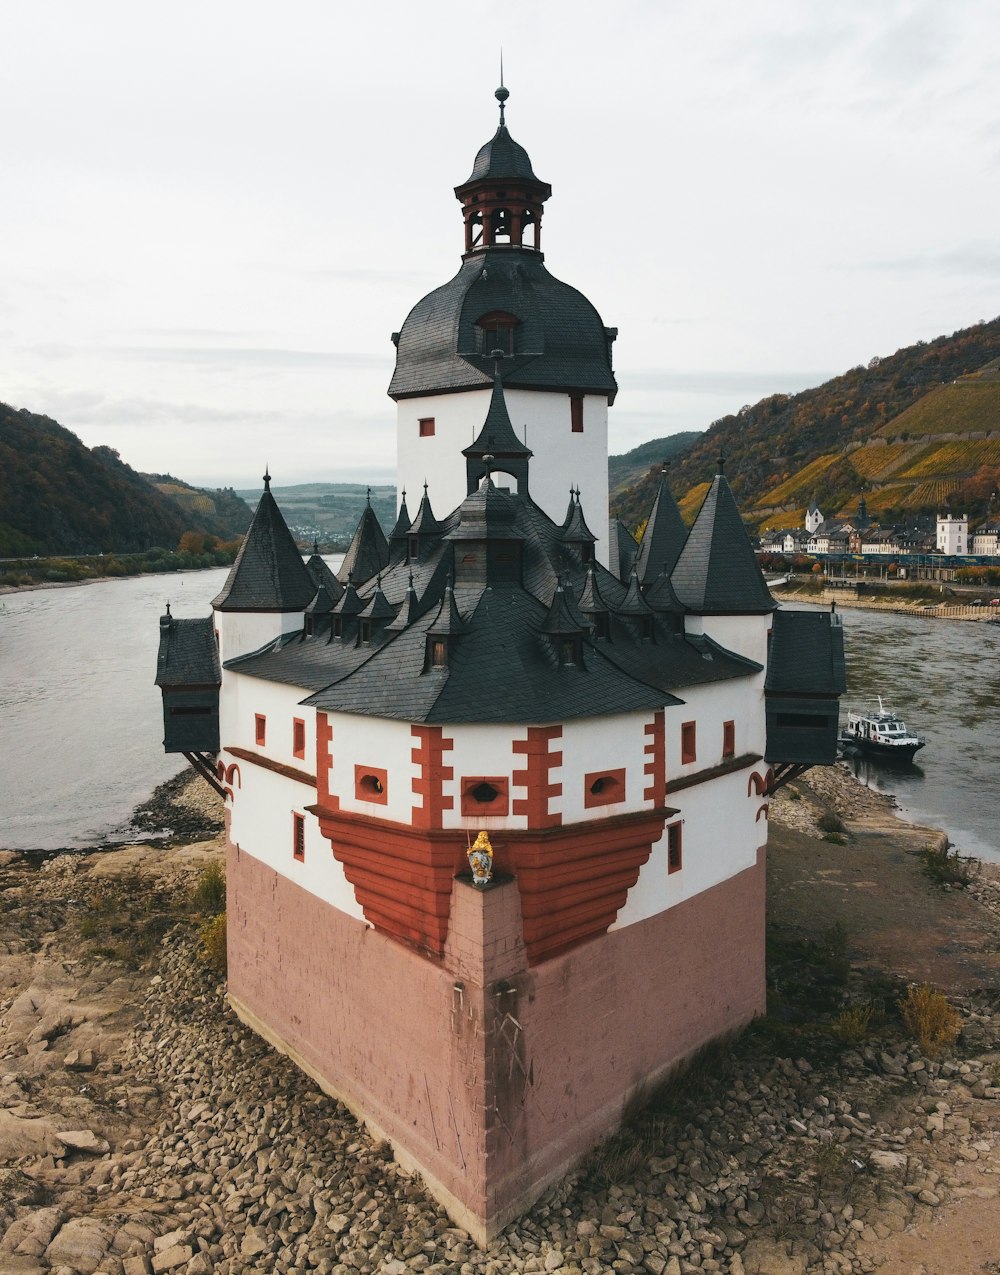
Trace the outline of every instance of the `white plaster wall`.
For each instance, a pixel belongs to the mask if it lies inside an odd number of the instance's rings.
[[[415,799],[411,784],[419,769],[412,761],[412,750],[416,745],[409,722],[374,718],[351,714],[328,713],[328,721],[332,731],[330,749],[333,761],[328,780],[329,790],[339,798],[342,810],[409,824]],[[386,804],[357,799],[355,795],[355,765],[384,769],[387,773]]]
[[[303,624],[304,612],[236,612],[214,611],[214,627],[219,639],[220,658],[222,662],[259,649],[285,632],[300,631]]]
[[[757,813],[767,799],[746,793],[753,770],[763,773],[762,763],[668,795],[668,804],[680,810],[669,822],[682,821],[682,868],[673,874],[668,872],[666,831],[654,848],[611,929],[619,929],[643,921],[716,885],[755,864],[758,848],[766,842],[767,824],[763,814],[758,822]]]
[[[598,559],[607,564],[608,506],[608,404],[605,396],[585,395],[583,405],[584,431],[573,434],[569,394],[511,389],[504,394],[516,436],[526,441],[534,456],[529,463],[529,490],[533,500],[556,522],[561,524],[568,506],[570,485],[579,486],[584,516],[598,543],[594,546]],[[439,519],[452,511],[467,495],[466,460],[461,451],[477,438],[490,406],[490,389],[399,400],[397,407],[397,480],[400,491],[406,487],[408,510],[415,515],[426,479],[433,511]],[[419,419],[433,416],[436,433],[430,437],[419,437]]]
[[[233,671],[227,671],[224,676],[220,705],[220,740],[222,747],[237,746],[260,752],[271,760],[315,773],[315,709],[300,707],[300,701],[308,696],[309,690],[266,681]],[[292,722],[294,717],[301,717],[306,725],[305,760],[293,757]],[[258,748],[255,737],[255,714],[263,714],[266,718],[265,747]]]
[[[509,804],[512,809],[515,798],[523,796],[523,789],[513,787],[513,771],[525,767],[525,755],[513,753],[514,738],[525,738],[526,729],[508,724],[491,725],[466,725],[444,728],[444,737],[454,740],[454,750],[446,756],[446,764],[452,765],[454,778],[444,784],[444,794],[453,798],[453,810],[443,812],[444,827],[473,830],[522,829],[527,828],[527,817],[522,814],[465,816],[461,815],[461,782],[463,777],[482,776],[505,776],[508,781]]]
[[[939,516],[937,518],[937,548],[948,555],[965,554],[968,541],[968,516]]]
[[[642,795],[647,781],[644,770],[647,759],[644,749],[648,740],[643,728],[653,721],[654,709],[644,713],[632,713],[568,723],[564,726],[561,744],[563,763],[561,772],[555,777],[563,783],[562,797],[553,799],[551,809],[562,811],[564,824],[604,818],[648,809]],[[584,776],[592,772],[622,769],[626,771],[624,801],[586,808],[584,804]]]
[[[723,723],[730,720],[734,722],[735,736],[734,757],[749,753],[764,754],[766,727],[763,695],[759,679],[748,677],[684,689],[685,704],[667,708],[665,717],[667,782],[719,765],[723,760]],[[690,721],[696,722],[696,756],[694,762],[682,763],[682,724]],[[668,805],[676,804],[668,794]]]
[[[761,615],[689,615],[685,617],[685,630],[690,633],[704,633],[726,649],[755,661],[766,669],[768,644],[768,634],[772,625],[772,613]],[[762,686],[764,674],[763,670],[758,676]]]
[[[366,920],[354,892],[313,814],[305,809],[316,802],[316,790],[311,786],[264,769],[244,760],[228,758],[239,762],[242,787],[234,792],[229,836],[239,849],[344,913],[362,921]],[[303,861],[296,860],[293,853],[293,813],[303,814],[305,822],[305,853]]]

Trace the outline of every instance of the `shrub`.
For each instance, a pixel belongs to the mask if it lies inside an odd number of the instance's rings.
[[[213,915],[225,910],[226,888],[224,869],[219,862],[211,862],[202,870],[192,891],[191,900],[192,906],[201,913]]]
[[[821,832],[832,834],[841,834],[846,832],[846,827],[843,821],[838,815],[833,812],[828,811],[820,815],[817,821],[817,825]]]
[[[857,1045],[869,1037],[874,1027],[878,1026],[884,1017],[884,1010],[881,1004],[871,1001],[865,1004],[857,1004],[846,1007],[837,1017],[832,1024],[832,1033],[846,1043]]]
[[[936,1057],[956,1042],[961,1026],[961,1020],[944,995],[925,984],[911,984],[900,1004],[904,1024],[917,1039],[923,1052],[930,1057]]]
[[[224,976],[227,971],[227,926],[225,913],[221,913],[202,924],[199,930],[200,949],[203,960],[208,967],[217,973]]]
[[[949,851],[949,846],[946,842],[939,847],[927,847],[921,853],[923,871],[935,884],[966,887],[976,873],[978,865],[975,860],[962,856],[955,850]]]

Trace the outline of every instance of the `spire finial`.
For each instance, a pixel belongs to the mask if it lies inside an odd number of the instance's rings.
[[[408,576],[408,589],[413,590],[413,573],[411,569]]]
[[[723,475],[726,458],[724,451],[720,449],[720,453],[718,457],[718,474]]]
[[[171,616],[170,602],[168,601],[166,604],[166,614],[168,617]]]
[[[370,508],[371,502],[371,488],[369,485],[366,490],[366,503]]]
[[[314,536],[313,549],[313,554],[318,555],[319,551],[318,542],[318,538]]]
[[[505,127],[505,103],[509,96],[509,91],[504,85],[503,60],[502,47],[500,53],[500,85],[495,92],[495,97],[499,103],[500,115],[500,127]]]
[[[271,476],[269,472],[269,467],[266,463],[265,468],[265,473],[263,476],[264,490],[269,492],[270,488]]]
[[[428,488],[428,483],[425,478],[423,486],[424,496],[426,499]]]

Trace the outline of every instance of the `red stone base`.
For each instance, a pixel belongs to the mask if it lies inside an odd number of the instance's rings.
[[[432,1193],[479,1243],[486,1243],[619,1124],[625,1103],[642,1086],[655,1083],[705,1042],[738,1028],[764,1009],[764,852],[755,867],[659,916],[607,934],[529,968],[516,879],[496,882],[484,890],[455,879],[444,956],[429,957],[335,910],[231,845],[227,877],[230,999],[239,1014],[392,1142],[402,1163],[419,1169]]]

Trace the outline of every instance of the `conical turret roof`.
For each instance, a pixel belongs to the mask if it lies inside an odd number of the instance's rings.
[[[375,590],[367,604],[358,615],[358,619],[369,619],[377,621],[395,618],[395,609],[388,601],[383,591],[380,579]]]
[[[670,575],[680,555],[688,534],[667,481],[666,469],[660,473],[657,489],[635,563],[640,582],[644,585],[650,585],[662,574]]]
[[[441,534],[442,524],[434,517],[425,481],[423,495],[417,513],[409,529],[408,534],[420,536]]]
[[[593,562],[588,565],[587,575],[577,604],[578,610],[585,616],[600,614],[609,614],[610,608],[604,599],[600,591]]]
[[[344,618],[355,617],[364,609],[365,604],[359,597],[351,575],[349,573],[347,584],[341,597],[333,608],[333,613]]]
[[[409,575],[408,586],[399,610],[392,622],[386,626],[386,632],[400,632],[409,627],[418,618],[419,612],[418,601],[413,582],[413,576],[412,571]]]
[[[769,592],[728,482],[720,468],[711,486],[671,576],[671,582],[679,600],[688,610],[700,614],[763,614],[774,610],[776,605]]]
[[[642,593],[635,568],[633,567],[629,580],[628,588],[624,600],[614,609],[620,614],[632,617],[652,618],[653,612]]]
[[[264,474],[264,489],[248,530],[223,588],[212,602],[213,609],[220,611],[301,611],[309,604],[316,592],[316,585],[305,564],[270,490],[270,474]]]
[[[329,595],[332,602],[336,602],[340,597],[343,591],[343,586],[329,566],[320,555],[318,549],[318,543],[314,540],[313,554],[307,561],[305,565],[317,588],[323,587]]]
[[[407,507],[405,487],[402,492],[402,499],[397,518],[389,537],[390,541],[404,539],[408,533],[412,521]]]
[[[582,634],[588,631],[590,626],[580,613],[571,594],[560,581],[555,591],[548,613],[542,626],[542,632],[554,636],[568,636]]]
[[[468,626],[459,613],[452,586],[450,580],[447,585],[437,614],[428,631],[431,636],[440,637],[447,637],[456,636],[467,631]]]
[[[564,543],[577,544],[595,543],[597,538],[590,530],[586,523],[579,497],[580,492],[571,488],[570,493],[570,501],[566,517],[559,534],[560,538]]]
[[[501,459],[530,459],[534,453],[518,438],[512,424],[506,404],[501,377],[498,371],[494,378],[490,406],[483,425],[475,441],[462,452],[466,457],[479,459],[489,454]]]
[[[350,546],[338,573],[338,578],[343,582],[352,573],[357,582],[363,583],[376,575],[389,564],[388,543],[371,505],[369,497],[360,519]]]

